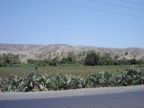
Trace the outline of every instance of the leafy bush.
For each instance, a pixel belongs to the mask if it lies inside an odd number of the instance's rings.
[[[86,77],[84,77],[80,75],[64,75],[58,74],[54,77],[47,75],[42,75],[38,70],[38,68],[36,68],[36,71],[31,73],[26,77],[21,77],[14,75],[12,75],[8,78],[0,78],[0,91],[3,92],[18,92],[41,91],[60,90],[74,89],[83,88],[103,87],[112,86],[120,86],[137,85],[144,84],[144,71],[142,70],[138,70],[133,67],[131,67],[122,72],[113,72],[115,73],[109,72],[101,72],[93,74],[90,74]]]
[[[100,57],[99,53],[98,55],[95,51],[91,51],[87,53],[85,60],[85,65],[88,66],[94,66],[99,64]]]

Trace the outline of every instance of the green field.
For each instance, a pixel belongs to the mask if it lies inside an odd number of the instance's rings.
[[[71,75],[69,74],[76,75],[80,75],[85,76],[89,74],[90,73],[94,73],[104,71],[114,72],[117,71],[123,71],[131,66],[129,65],[125,65],[121,66],[58,66],[54,67],[50,66],[44,67],[39,67],[39,71],[43,74],[49,74],[53,76],[55,76],[57,74],[62,73],[60,74],[64,74]],[[20,76],[26,76],[30,73],[35,71],[35,67],[33,66],[28,66],[26,67],[0,67],[0,77],[8,77],[12,74]],[[140,66],[136,65],[135,68],[140,69],[144,69],[144,66]]]

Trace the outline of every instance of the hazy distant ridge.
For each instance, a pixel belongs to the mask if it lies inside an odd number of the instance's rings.
[[[106,48],[90,46],[74,46],[63,44],[57,44],[41,45],[24,44],[0,44],[0,54],[5,53],[21,54],[25,54],[32,57],[32,55],[38,54],[45,55],[49,54],[49,52],[62,53],[62,52],[66,53],[71,52],[76,53],[80,53],[80,52],[93,50],[97,52],[104,53],[110,53],[113,55],[119,54],[117,55],[121,56],[125,55],[126,52],[128,52],[128,56],[127,54],[126,58],[131,58],[135,56],[137,58],[139,58],[144,57],[144,48]]]

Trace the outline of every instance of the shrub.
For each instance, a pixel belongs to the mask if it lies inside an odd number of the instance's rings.
[[[101,72],[93,74],[90,74],[86,77],[84,77],[80,75],[65,75],[57,74],[57,75],[53,77],[48,75],[43,75],[39,72],[37,67],[36,66],[36,71],[31,73],[26,77],[21,77],[14,75],[12,75],[8,78],[0,78],[0,91],[5,92],[5,91],[10,92],[17,92],[40,91],[57,90],[61,90],[74,89],[90,87],[90,88],[95,87],[99,87],[116,86],[120,86],[137,85],[144,84],[144,71],[142,70],[138,70],[133,67],[131,67],[122,72],[113,72],[115,73],[107,72]]]

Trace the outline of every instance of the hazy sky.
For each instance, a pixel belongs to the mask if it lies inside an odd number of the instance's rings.
[[[55,44],[59,43],[63,44],[78,45],[97,46],[102,47],[122,47],[120,48],[129,47],[144,47],[144,0],[0,0],[0,43],[8,43],[31,44]]]

